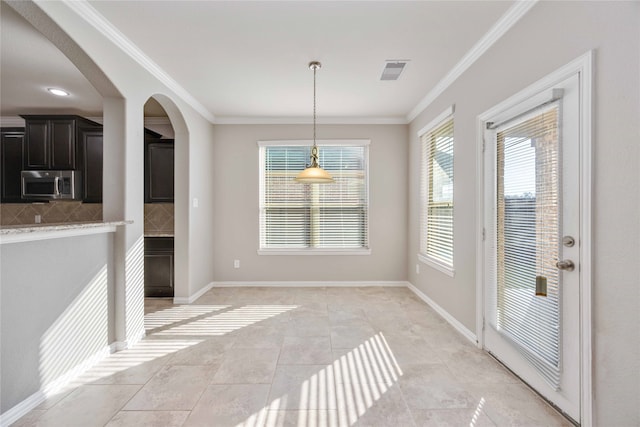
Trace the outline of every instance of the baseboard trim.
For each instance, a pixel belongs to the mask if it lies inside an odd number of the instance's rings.
[[[402,281],[222,281],[209,283],[209,286],[214,287],[407,287],[410,282]]]
[[[55,394],[89,369],[112,353],[113,344],[104,347],[75,367],[55,380],[45,386],[16,405],[0,415],[0,427],[9,426],[21,418],[42,403],[49,397]]]
[[[206,285],[194,294],[188,297],[174,297],[174,304],[190,304],[192,303],[213,287],[215,282],[212,282]]]
[[[111,353],[113,353],[125,350],[134,346],[146,336],[146,332],[143,327],[143,330],[139,331],[136,335],[124,341],[115,341],[109,345]]]
[[[136,335],[129,339],[124,343],[126,346],[124,349],[130,348],[134,346],[139,342],[146,336],[146,332],[143,325],[142,330],[138,331]]]
[[[43,391],[39,390],[4,413],[0,415],[0,426],[5,427],[9,426],[18,420],[45,401],[46,397]]]
[[[407,282],[407,287],[415,294],[426,303],[448,322],[452,326],[466,338],[475,345],[477,344],[477,336],[460,322],[439,305],[411,283]]]

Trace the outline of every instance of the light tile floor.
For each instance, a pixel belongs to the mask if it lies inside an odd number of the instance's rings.
[[[394,426],[571,426],[567,421],[494,360],[476,348],[406,288],[217,288],[208,292],[192,305],[174,305],[166,300],[147,300],[145,321],[148,336],[134,348],[114,354],[85,374],[73,387],[46,402],[17,422],[16,426],[245,426]]]

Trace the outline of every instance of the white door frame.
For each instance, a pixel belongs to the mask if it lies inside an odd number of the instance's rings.
[[[484,286],[485,269],[484,246],[484,211],[485,207],[484,184],[484,137],[485,123],[492,117],[503,111],[509,106],[519,103],[544,90],[550,88],[557,82],[579,73],[580,97],[580,127],[579,131],[580,157],[579,161],[580,175],[580,231],[581,235],[580,250],[580,326],[581,394],[581,426],[591,427],[593,422],[592,363],[592,190],[592,87],[593,50],[588,52],[478,116],[477,120],[476,173],[477,182],[476,191],[476,333],[479,348],[484,348],[484,313],[485,309]]]

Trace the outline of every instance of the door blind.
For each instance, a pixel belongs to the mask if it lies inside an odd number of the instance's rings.
[[[552,386],[558,389],[560,378],[560,276],[555,264],[559,257],[560,213],[560,151],[558,122],[559,108],[556,104],[528,115],[521,120],[504,125],[496,130],[497,156],[497,220],[494,237],[496,241],[495,276],[496,284],[496,310],[492,325],[518,349]],[[536,296],[536,280],[541,284],[546,284],[546,296]]]
[[[329,184],[302,184],[294,181],[295,176],[304,168],[309,159],[311,146],[262,146],[264,163],[260,213],[261,218],[260,235],[260,249],[357,249],[368,248],[368,196],[366,170],[367,146],[321,146],[319,150],[319,164],[332,175],[336,182]]]
[[[421,217],[421,237],[420,252],[428,258],[448,267],[453,267],[453,220],[454,156],[453,117],[443,123],[421,137],[422,147],[421,176],[421,196],[422,202]]]

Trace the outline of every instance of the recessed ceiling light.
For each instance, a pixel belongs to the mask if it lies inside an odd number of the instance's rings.
[[[69,96],[70,94],[64,90],[56,88],[48,88],[47,90],[51,93],[57,96]]]

